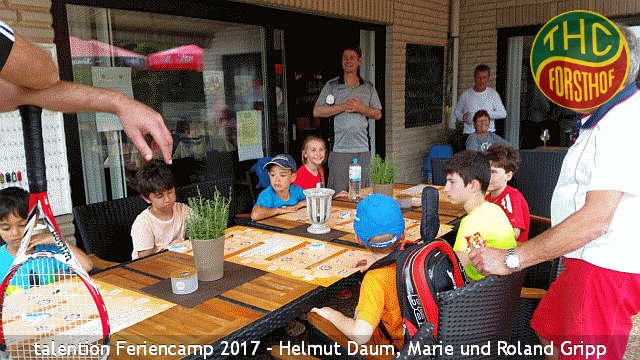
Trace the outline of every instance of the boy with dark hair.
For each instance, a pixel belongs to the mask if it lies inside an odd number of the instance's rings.
[[[166,164],[157,160],[153,160],[145,165],[137,174],[138,188],[142,197],[150,206],[139,214],[132,225],[131,234],[133,245],[132,259],[150,255],[166,248],[169,244],[184,240],[185,234],[185,222],[191,209],[185,204],[176,202],[176,198],[173,174]]]
[[[475,246],[485,246],[503,249],[509,249],[516,245],[513,229],[503,210],[495,204],[486,201],[484,196],[491,178],[490,166],[488,161],[481,152],[474,151],[463,151],[454,155],[446,164],[445,168],[447,181],[444,190],[447,197],[452,204],[462,204],[467,214],[461,221],[453,249],[456,253],[470,279],[479,280],[483,278],[469,261],[468,254]]]
[[[270,185],[261,192],[251,213],[251,219],[255,221],[263,219],[280,214],[293,212],[306,206],[306,197],[303,192],[302,188],[291,183],[296,180],[296,173],[297,167],[294,159],[289,154],[278,154],[263,166],[268,172],[270,181]]]
[[[352,319],[329,307],[314,308],[310,311],[317,313],[332,323],[343,333],[352,340],[360,344],[367,343],[373,345],[389,344],[390,340],[396,349],[402,349],[404,340],[403,333],[402,317],[396,289],[396,263],[391,264],[369,271],[365,275],[360,290],[359,300]],[[359,241],[365,245],[374,253],[374,257],[381,258],[389,254],[404,239],[405,221],[399,206],[395,200],[387,196],[378,194],[371,194],[357,204],[354,220],[354,230]],[[364,271],[374,263],[368,263],[360,271]]]
[[[488,188],[488,192],[484,199],[498,205],[503,209],[513,227],[515,236],[518,242],[523,242],[528,240],[530,225],[530,216],[528,204],[523,195],[516,189],[508,185],[520,163],[518,151],[512,147],[501,144],[494,144],[485,152],[485,156],[489,161],[491,169],[491,179]]]
[[[0,247],[0,276],[5,276],[14,260],[16,254],[20,246],[27,222],[29,201],[27,192],[21,188],[15,187],[11,187],[0,190],[0,238],[6,243]],[[55,245],[55,241],[51,233],[33,234],[30,240],[29,251],[45,251],[59,253],[59,248]],[[93,263],[84,252],[72,244],[67,242],[66,244],[84,270],[88,272],[93,268]],[[28,277],[24,276],[15,276],[11,285],[19,287],[28,287],[29,284],[13,283]],[[48,279],[40,278],[41,283],[47,283]],[[59,270],[64,271],[64,267]],[[59,264],[57,261],[52,263]]]

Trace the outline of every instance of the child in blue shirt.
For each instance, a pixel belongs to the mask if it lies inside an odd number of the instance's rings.
[[[260,193],[251,214],[252,220],[256,221],[280,214],[294,212],[306,206],[306,198],[301,187],[291,183],[296,179],[296,173],[297,167],[294,159],[289,154],[281,154],[274,157],[263,166],[269,172],[270,185]]]
[[[4,277],[12,264],[19,248],[27,222],[28,210],[28,193],[23,189],[16,187],[11,187],[0,190],[0,237],[6,243],[0,247],[0,276]],[[32,235],[28,252],[44,251],[58,253],[59,251],[52,234],[48,232],[44,234],[36,234]],[[11,285],[16,287],[27,288],[30,284],[26,281],[33,281],[42,285],[49,281],[40,277],[36,279],[29,275],[30,270],[28,266],[22,266],[13,278]],[[93,263],[84,252],[72,244],[67,243],[68,247],[85,271],[90,271],[93,267]],[[61,271],[66,271],[66,266],[49,259],[45,259],[51,262],[50,266],[54,266]],[[38,267],[50,265],[35,262]]]

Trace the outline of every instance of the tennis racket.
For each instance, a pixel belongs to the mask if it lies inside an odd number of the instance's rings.
[[[44,358],[61,359],[107,359],[109,352],[110,329],[106,307],[96,286],[75,258],[63,240],[49,204],[42,133],[41,109],[33,106],[23,106],[19,108],[22,120],[29,190],[29,208],[27,225],[14,261],[0,286],[0,359],[40,359]],[[31,237],[40,215],[53,235],[58,252],[38,251],[27,255]]]

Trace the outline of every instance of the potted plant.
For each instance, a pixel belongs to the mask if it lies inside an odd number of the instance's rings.
[[[384,160],[383,158],[376,154],[370,163],[369,172],[369,178],[373,187],[373,193],[383,194],[388,196],[393,197],[393,187],[397,174],[394,164],[389,160]]]
[[[224,256],[224,231],[227,227],[229,212],[230,200],[224,197],[216,190],[212,199],[207,199],[203,198],[198,189],[198,197],[193,197],[188,199],[188,204],[191,210],[191,214],[186,221],[186,232],[191,241],[196,268],[198,275],[198,279],[202,281],[213,281],[221,278],[223,274]]]

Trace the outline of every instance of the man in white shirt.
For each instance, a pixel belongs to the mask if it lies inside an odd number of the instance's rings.
[[[492,88],[487,86],[490,78],[490,69],[487,65],[481,64],[475,67],[474,76],[474,86],[464,91],[461,95],[451,116],[456,121],[462,121],[464,124],[463,134],[468,135],[475,132],[473,117],[476,112],[480,110],[485,110],[489,113],[490,119],[490,123],[489,132],[496,132],[495,119],[502,119],[506,118],[506,110],[502,102],[498,93]]]
[[[508,251],[490,248],[474,249],[468,256],[480,273],[505,275],[538,263],[563,256],[565,268],[538,306],[531,322],[532,327],[544,341],[551,343],[564,355],[568,355],[562,344],[582,344],[606,351],[606,355],[599,359],[622,360],[632,326],[631,317],[640,311],[640,270],[637,222],[640,211],[640,188],[638,184],[640,169],[633,154],[637,154],[637,134],[631,130],[636,127],[640,96],[635,80],[638,73],[640,58],[635,35],[626,28],[621,28],[629,48],[629,66],[624,88],[600,107],[585,112],[581,119],[579,134],[574,145],[568,149],[551,202],[551,220],[553,228]]]

